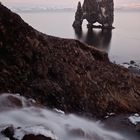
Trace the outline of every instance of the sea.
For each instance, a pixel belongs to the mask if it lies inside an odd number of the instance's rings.
[[[18,0],[0,0],[1,2],[13,11],[17,13],[28,23],[33,27],[39,31],[43,32],[43,33],[59,37],[77,39],[83,42],[106,51],[111,61],[118,64],[125,64],[130,62],[135,62],[138,64],[140,69],[140,0],[114,0],[114,6],[115,10],[114,15],[114,25],[115,29],[110,31],[106,30],[103,31],[100,29],[87,30],[87,20],[84,21],[82,30],[76,31],[73,29],[72,24],[74,20],[75,13],[78,1],[80,1],[82,4],[84,0],[58,0],[60,1],[54,0],[24,0],[26,1]]]
[[[118,64],[127,63],[128,63],[133,60],[133,61],[140,62],[140,11],[138,10],[115,10],[114,17],[114,22],[113,26],[116,28],[112,30],[88,29],[87,26],[87,21],[85,20],[82,26],[82,30],[80,30],[76,31],[72,26],[73,20],[74,22],[75,10],[73,9],[52,9],[54,10],[39,11],[21,12],[17,13],[30,25],[39,31],[49,35],[65,38],[77,39],[87,44],[103,50],[107,52],[109,57],[111,61]]]

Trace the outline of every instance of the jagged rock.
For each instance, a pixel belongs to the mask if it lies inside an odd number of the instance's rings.
[[[82,5],[83,11],[83,19],[86,19],[87,20],[89,24],[91,24],[95,23],[98,19],[98,4],[96,0],[84,0],[83,7]]]
[[[119,113],[123,112],[140,112],[140,77],[132,73],[127,69],[109,62],[107,54],[94,48],[75,40],[58,38],[46,35],[39,32],[34,29],[22,20],[17,14],[13,13],[4,6],[0,4],[0,72],[0,93],[6,92],[20,93],[27,97],[31,97],[49,107],[61,109],[66,112],[72,112],[95,116],[102,116],[109,112]]]
[[[1,132],[3,135],[11,140],[16,140],[18,139],[14,138],[14,135],[15,131],[13,126],[10,126],[8,127],[1,131]]]
[[[97,22],[98,22],[104,27],[112,27],[112,26],[114,19],[114,4],[113,0],[103,0],[99,1],[99,11],[98,18]]]
[[[113,0],[84,0],[84,1],[81,12],[80,11],[80,15],[78,19],[77,20],[75,16],[75,18],[74,25],[75,25],[75,23],[79,23],[81,24],[76,24],[76,26],[74,26],[75,27],[73,28],[81,27],[82,23],[82,22],[85,18],[88,22],[88,27],[94,27],[94,28],[97,26],[92,26],[93,24],[97,22],[101,24],[103,26],[98,26],[96,27],[105,28],[113,28],[112,26],[114,19],[114,4]],[[78,9],[80,8],[77,8],[77,11],[79,11]],[[77,15],[77,12],[76,13]]]
[[[23,96],[11,94],[5,93],[3,94],[1,94],[0,99],[0,113],[6,110],[8,111],[9,110],[18,109],[24,107],[36,106],[40,106],[40,105],[36,103],[37,102],[32,99],[28,99],[28,100],[23,97]]]
[[[81,2],[78,2],[77,10],[75,16],[75,20],[73,24],[73,27],[76,28],[81,27],[82,23],[83,13],[81,5]]]
[[[3,131],[2,129],[1,134],[10,139],[11,140],[55,140],[57,139],[53,137],[53,132],[52,134],[50,130],[49,133],[47,132],[47,131],[49,130],[41,129],[41,127],[39,128],[39,126],[37,130],[36,129],[37,127],[33,127],[32,129],[35,129],[31,134],[31,132],[27,132],[30,130],[28,127],[23,129],[24,128],[14,128],[14,126],[10,126],[6,127]],[[39,134],[38,130],[40,129],[40,133],[42,130],[42,133],[44,132],[45,134],[44,135],[42,134]],[[47,134],[48,133],[48,136],[47,135]]]

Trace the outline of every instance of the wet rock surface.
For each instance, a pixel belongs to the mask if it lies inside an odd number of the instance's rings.
[[[114,140],[124,140],[128,139],[119,133],[104,129],[102,124],[97,121],[91,120],[87,118],[83,118],[78,116],[74,114],[67,114],[58,112],[50,110],[45,107],[32,106],[28,107],[23,107],[19,108],[17,104],[17,108],[14,108],[9,106],[9,109],[2,112],[0,112],[0,139],[3,140],[33,140],[65,140],[80,140],[78,139],[87,140],[107,140],[105,139]],[[24,97],[20,96],[19,95],[18,99],[22,99]],[[18,96],[14,95],[12,95],[16,98]],[[0,97],[4,95],[3,93]],[[27,100],[28,103],[28,99],[24,99]],[[6,95],[5,98],[7,98]]]
[[[32,134],[28,135],[25,135],[22,140],[54,140],[48,137],[46,137],[42,135],[36,135],[38,136]]]
[[[2,133],[3,135],[11,140],[16,140],[14,137],[14,130],[13,126],[10,126],[1,131],[1,135]]]
[[[49,136],[46,136],[42,134],[34,134],[35,132],[30,133],[32,132],[29,133],[31,134],[25,134],[29,131],[27,130],[27,132],[25,132],[26,130],[22,133],[24,134],[19,134],[21,133],[19,129],[21,129],[22,132],[22,128],[14,128],[14,126],[10,126],[6,127],[3,131],[2,129],[1,134],[10,139],[11,140],[57,140]],[[25,128],[27,129],[29,128]],[[44,131],[45,133],[45,130]]]
[[[127,68],[132,72],[138,75],[140,75],[140,62],[138,61],[131,60],[130,62],[125,62],[122,64],[121,65]]]
[[[89,116],[95,116],[102,117],[108,112],[122,113],[127,112],[140,112],[140,77],[132,73],[127,69],[109,62],[107,54],[94,48],[75,40],[65,39],[49,36],[38,32],[22,20],[17,14],[13,13],[4,6],[0,4],[0,68],[0,93],[6,92],[19,93],[27,97],[32,97],[42,104],[52,108],[57,108],[67,112],[74,112],[78,114],[83,114]]]
[[[114,4],[113,0],[84,0],[84,2],[82,8],[79,8],[81,4],[80,3],[79,1],[78,5],[77,10],[74,23],[73,22],[73,27],[76,28],[82,27],[81,26],[83,21],[85,18],[88,22],[88,28],[107,28],[109,29],[114,28],[112,26],[114,19]],[[97,22],[102,25],[100,26],[98,26],[92,25]]]
[[[22,97],[18,94],[15,95],[6,93],[4,95],[3,93],[0,97],[0,113],[7,110],[12,109],[20,108],[25,107],[35,106],[39,106],[40,105],[36,103],[33,99],[29,99],[27,100],[23,97]]]
[[[138,131],[140,119],[137,124],[133,124],[130,120],[129,117],[133,114],[121,114],[119,115],[115,115],[111,116],[108,118],[104,120],[103,121],[105,125],[105,128],[108,128],[110,130],[116,131],[122,134],[127,137],[131,140],[132,139],[139,140],[140,136],[140,132]],[[135,117],[135,114],[134,115]]]

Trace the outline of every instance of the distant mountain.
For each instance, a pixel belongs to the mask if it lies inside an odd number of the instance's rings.
[[[69,6],[64,7],[66,6],[10,6],[9,8],[15,12],[19,13],[20,12],[53,12],[64,11],[68,12],[75,11],[76,9],[75,7],[71,6],[67,7]],[[119,6],[115,7],[115,11],[140,11],[140,5],[122,5],[124,6]]]
[[[75,8],[70,6],[71,7],[63,6],[11,6],[9,7],[12,11],[17,12],[47,12],[52,11],[50,12],[57,11],[75,11]]]

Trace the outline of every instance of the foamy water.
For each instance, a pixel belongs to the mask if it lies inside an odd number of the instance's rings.
[[[24,98],[16,95],[16,96],[5,94],[7,95],[4,95],[0,96],[0,102],[3,102],[4,100],[8,103],[7,101],[10,99],[9,96],[20,99],[23,106],[17,108],[11,109],[13,108],[9,106],[9,110],[5,104],[6,110],[4,112],[4,108],[1,103],[0,109],[1,107],[3,108],[1,112],[0,113],[0,130],[10,125],[13,125],[16,131],[14,137],[19,139],[20,140],[22,139],[25,134],[36,134],[34,135],[40,134],[52,137],[52,139],[61,140],[128,140],[128,138],[125,138],[119,134],[115,132],[108,131],[103,128],[102,124],[99,123],[99,121],[91,121],[87,119],[79,117],[73,114],[66,115],[66,114],[60,111],[54,110],[56,111],[49,110],[45,108],[36,107],[30,105],[28,108],[27,100]],[[9,139],[5,138],[1,135],[0,134],[0,139],[3,140],[7,140]],[[16,129],[16,128],[20,128],[21,129]]]

